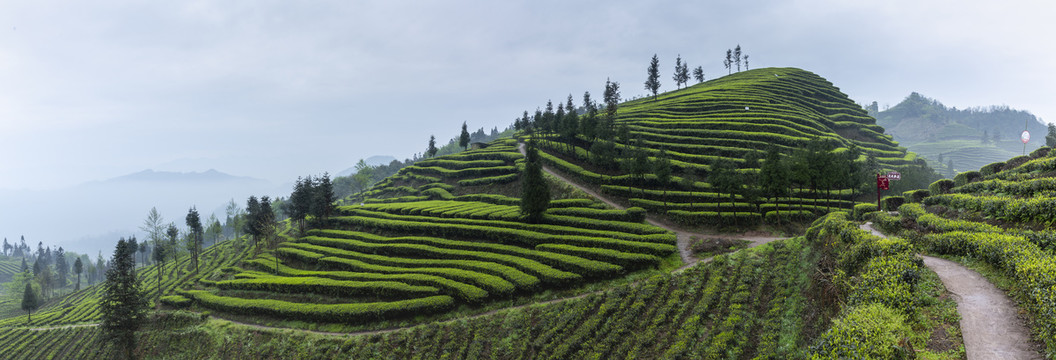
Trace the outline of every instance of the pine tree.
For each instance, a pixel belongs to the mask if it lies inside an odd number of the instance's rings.
[[[313,186],[311,176],[304,178],[299,177],[295,183],[294,188],[287,203],[287,212],[293,221],[297,223],[299,227],[300,233],[304,233],[305,218],[309,214],[313,197]]]
[[[259,217],[257,218],[260,234],[263,238],[263,242],[267,245],[271,244],[275,229],[275,215],[271,205],[271,201],[268,196],[261,196],[260,203]]]
[[[167,252],[167,248],[164,244],[160,242],[156,242],[153,254],[153,258],[154,262],[158,264],[157,277],[157,299],[155,299],[155,303],[160,305],[160,297],[162,293],[162,287],[161,289],[162,279],[162,272],[164,265],[164,263],[168,255]]]
[[[526,218],[529,223],[536,223],[540,221],[550,202],[550,195],[549,188],[543,176],[538,154],[533,141],[529,140],[527,143],[525,169],[522,178],[521,212]]]
[[[693,70],[693,75],[695,79],[698,83],[701,83],[705,81],[704,75],[705,75],[703,71],[701,66],[699,66]]]
[[[103,294],[99,302],[101,317],[100,327],[103,332],[103,338],[111,342],[118,347],[125,350],[126,358],[132,359],[135,346],[135,333],[144,321],[147,304],[141,289],[141,283],[136,274],[134,255],[136,251],[135,243],[121,238],[118,243],[110,261],[111,266],[106,273],[107,279],[103,286]]]
[[[605,89],[604,95],[603,95],[606,106],[606,112],[608,124],[611,131],[611,126],[614,125],[617,115],[618,105],[620,101],[619,82],[610,82],[607,78]]]
[[[69,264],[65,256],[65,252],[63,248],[59,247],[55,254],[55,266],[57,278],[55,284],[57,288],[61,288],[65,287],[70,268]]]
[[[683,85],[688,83],[689,78],[689,72],[686,63],[682,62],[681,58],[680,53],[676,59],[675,73],[674,71],[673,79],[676,83],[676,88],[680,88],[682,84]]]
[[[31,316],[32,312],[38,308],[40,304],[35,290],[32,287],[31,282],[27,282],[25,288],[21,305],[22,310],[27,311],[27,325],[31,323]]]
[[[746,72],[748,69],[749,71],[749,57],[747,54],[743,56],[743,59]]]
[[[178,264],[178,257],[179,253],[177,250],[177,239],[179,235],[179,230],[174,223],[170,223],[167,228],[166,233],[168,237],[169,242],[168,247],[169,252],[173,259],[173,268],[172,270],[174,275],[179,271]]]
[[[73,266],[73,270],[76,275],[77,273],[77,282],[75,287],[75,291],[78,291],[80,289],[81,275],[82,271],[83,273],[83,264],[82,259],[78,257],[75,261]]]
[[[737,69],[738,73],[739,72],[741,71],[742,51],[740,46],[739,44],[735,47],[734,52],[734,61],[736,65]]]
[[[439,149],[436,147],[436,143],[435,136],[431,135],[428,144],[426,151],[427,156],[430,157],[435,157]]]
[[[732,74],[732,70],[733,60],[732,50],[728,49],[724,60],[723,63],[724,67],[728,69],[728,75]]]
[[[318,182],[312,191],[313,196],[312,201],[311,214],[319,220],[321,224],[325,224],[332,212],[333,208],[334,196],[333,187],[328,173],[324,173],[322,177],[319,178]]]
[[[470,143],[470,135],[468,131],[467,124],[465,121],[462,125],[461,132],[459,140],[459,146],[463,147],[464,150],[467,150]]]
[[[647,70],[647,79],[644,84],[646,89],[652,93],[654,97],[654,101],[656,100],[659,88],[660,88],[659,73],[659,62],[658,58],[655,53]]]
[[[203,232],[204,232],[199,213],[197,212],[196,207],[192,206],[189,211],[185,219],[186,224],[189,230],[187,247],[191,254],[196,274],[198,273],[198,256],[201,250],[203,241]]]

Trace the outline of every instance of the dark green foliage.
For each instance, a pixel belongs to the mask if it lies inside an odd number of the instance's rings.
[[[186,216],[185,221],[189,231],[187,244],[187,248],[190,252],[194,265],[195,273],[198,273],[198,256],[202,248],[204,240],[204,230],[201,221],[200,216],[195,207],[192,206]]]
[[[901,196],[888,196],[881,199],[884,205],[884,209],[888,211],[894,211],[898,210],[899,206],[905,203],[905,198]]]
[[[916,189],[918,190],[913,190],[902,193],[907,202],[918,203],[922,202],[926,198],[930,196],[930,191],[926,189]]]
[[[550,197],[549,188],[542,174],[542,167],[533,141],[529,141],[526,153],[526,160],[524,172],[522,177],[521,212],[527,219],[531,223],[536,223],[540,221],[550,202]]]
[[[693,70],[693,74],[694,78],[698,83],[702,83],[705,79],[705,75],[703,71],[701,66],[699,66]]]
[[[653,95],[655,100],[657,96],[660,87],[659,74],[659,62],[658,58],[655,53],[647,70],[647,79],[644,84],[645,84],[645,89],[650,91]]]
[[[869,203],[867,204],[858,204],[853,207],[853,214],[854,219],[859,220],[859,221],[864,220],[864,215],[873,212],[878,211],[878,205]]]
[[[680,54],[679,54],[676,60],[676,65],[674,74],[673,79],[676,83],[676,87],[680,87],[688,83],[690,76],[687,64],[682,61]]]
[[[662,150],[653,165],[653,173],[657,178],[664,190],[664,194],[665,208],[666,206],[666,191],[670,186],[672,171],[671,163],[665,151]]]
[[[304,232],[305,220],[310,211],[313,200],[313,195],[314,183],[310,176],[306,178],[299,177],[295,183],[294,189],[290,196],[285,209],[291,220],[297,222],[302,233]]]
[[[431,135],[428,144],[425,154],[429,157],[435,157],[439,149],[436,147],[436,143],[435,136]]]
[[[134,255],[136,251],[136,244],[134,240],[127,241],[122,238],[118,243],[110,261],[111,265],[106,274],[106,281],[103,286],[103,294],[99,301],[99,305],[102,318],[100,325],[104,337],[118,347],[125,350],[126,358],[132,359],[132,351],[135,347],[135,333],[144,322],[147,303],[141,289],[140,279],[136,275]]]
[[[767,151],[759,172],[759,183],[764,197],[772,201],[782,197],[786,197],[790,194],[789,190],[790,170],[787,163],[782,157],[779,149],[775,146],[771,146]]]
[[[75,261],[73,267],[73,272],[78,275],[77,276],[77,282],[75,287],[75,291],[79,290],[80,288],[80,276],[83,271],[83,265],[82,261],[80,257],[78,257]]]
[[[66,258],[64,249],[61,247],[59,247],[55,254],[55,267],[57,278],[56,284],[55,284],[57,288],[65,287],[67,280],[67,276],[70,270],[70,266]]]
[[[461,131],[459,138],[459,146],[463,148],[464,150],[468,149],[468,146],[470,142],[470,135],[468,131],[467,124],[465,121],[462,126]]]
[[[734,63],[736,64],[737,70],[739,73],[741,71],[742,51],[740,45],[738,44],[735,48],[733,53],[734,57]]]
[[[729,194],[731,205],[734,201],[734,196],[740,192],[740,188],[742,184],[742,179],[736,171],[736,168],[732,161],[722,159],[712,165],[712,172],[709,176],[709,182],[721,193]]]
[[[1046,146],[1051,147],[1049,148],[1056,147],[1056,124],[1049,123],[1047,127],[1047,134],[1045,137],[1046,142]]]
[[[996,173],[1000,171],[1005,166],[1005,162],[996,162],[989,164],[980,168],[979,172],[983,177],[987,177]]]
[[[32,311],[36,310],[40,306],[38,299],[36,291],[32,287],[31,282],[27,282],[25,288],[21,305],[21,309],[27,312],[27,324],[31,323],[31,319]]]
[[[982,174],[978,171],[973,170],[960,173],[955,176],[953,180],[955,186],[962,186],[966,184],[980,180],[983,178]]]
[[[611,131],[617,116],[617,112],[620,99],[619,82],[610,82],[607,78],[604,93],[604,100],[606,107],[606,123],[600,124],[602,125],[598,128],[603,132],[598,134],[599,137],[608,137],[608,135]]]
[[[328,173],[324,173],[313,186],[311,190],[312,198],[311,205],[308,213],[322,223],[325,223],[332,213],[333,209],[334,195],[333,187]]]

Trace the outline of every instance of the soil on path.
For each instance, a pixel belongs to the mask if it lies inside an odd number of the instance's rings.
[[[1018,317],[1018,310],[1010,299],[1000,290],[978,273],[959,264],[948,260],[922,255],[925,265],[936,273],[949,292],[953,294],[961,317],[960,324],[968,360],[985,359],[1042,359],[1030,338],[1029,331]],[[885,236],[867,223],[859,226],[877,236]]]

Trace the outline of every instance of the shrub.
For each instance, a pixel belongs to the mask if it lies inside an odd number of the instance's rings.
[[[954,178],[954,186],[961,186],[972,182],[977,181],[982,179],[982,174],[978,171],[968,171],[957,174]]]
[[[889,196],[883,198],[883,203],[885,211],[894,211],[905,202],[905,198],[901,196]]]
[[[954,181],[949,179],[941,179],[936,181],[929,185],[929,191],[930,195],[934,195],[949,194],[951,189],[955,186]]]
[[[918,189],[916,190],[912,190],[903,192],[903,196],[907,202],[918,203],[922,202],[924,198],[930,196],[930,191],[923,189]]]
[[[1040,147],[1029,154],[1030,159],[1035,159],[1043,157],[1046,157],[1050,152],[1052,148],[1050,147]]]
[[[913,332],[906,322],[906,317],[894,310],[878,303],[873,303],[867,305],[856,307],[834,321],[832,328],[822,334],[812,349],[813,359],[882,359],[913,358],[916,354],[911,354],[899,345]]]
[[[1005,164],[1002,170],[1007,170],[1015,168],[1031,160],[1032,157],[1020,155],[1022,156],[1017,156],[1005,161]]]
[[[1004,167],[1005,163],[1003,162],[995,162],[986,165],[980,168],[979,172],[983,177],[989,176],[995,174],[1000,171]]]
[[[878,211],[878,206],[874,204],[868,203],[861,203],[863,204],[858,204],[854,206],[853,211],[853,218],[857,220],[865,220],[865,214],[873,212]]]
[[[175,308],[182,308],[186,307],[190,305],[192,301],[184,296],[176,295],[171,295],[167,296],[164,296],[160,298],[161,303],[171,306]]]

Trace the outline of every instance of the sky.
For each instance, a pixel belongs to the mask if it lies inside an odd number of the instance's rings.
[[[573,95],[578,104],[585,90],[600,98],[606,78],[620,83],[624,99],[643,94],[647,64],[654,53],[660,58],[662,91],[675,89],[670,74],[679,55],[693,68],[701,65],[708,79],[727,74],[721,63],[726,50],[740,44],[753,67],[797,67],[820,74],[858,102],[893,106],[914,91],[956,107],[1006,105],[1056,121],[1056,73],[1053,69],[1056,6],[1042,1],[723,1],[307,1],[137,1],[103,0],[89,2],[0,0],[0,191],[61,189],[149,169],[164,171],[217,171],[287,184],[300,175],[340,171],[371,155],[391,155],[403,159],[423,151],[431,134],[444,141],[456,136],[463,121],[472,129],[506,128],[521,113]]]

